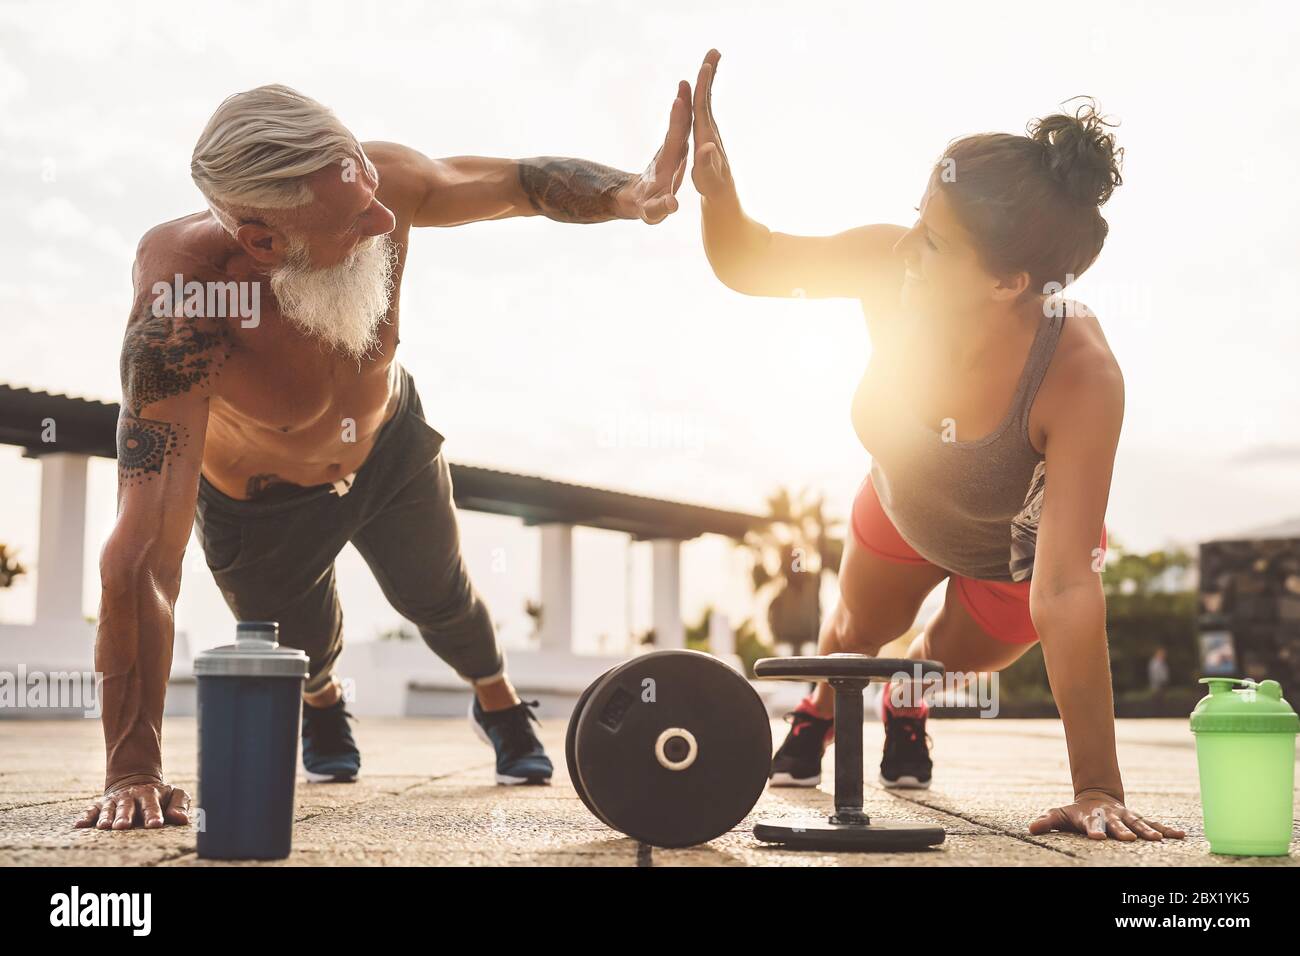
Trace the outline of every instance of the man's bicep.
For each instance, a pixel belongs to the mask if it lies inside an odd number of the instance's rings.
[[[179,479],[197,478],[201,466],[208,411],[207,397],[195,395],[154,403],[146,414],[137,414],[124,407],[119,415],[116,440],[119,484],[123,489],[138,487],[156,481],[164,484]]]
[[[122,402],[116,433],[119,486],[119,522],[130,529],[127,536],[167,542],[171,547],[183,550],[191,525],[203,455],[210,400],[231,347],[229,333],[221,320],[177,317],[144,302],[133,317],[124,336],[121,358]]]
[[[116,443],[118,463],[119,504],[118,519],[120,538],[164,561],[177,558],[184,549],[192,526],[202,463],[208,412],[208,396],[195,393],[158,401],[149,406],[146,414],[136,414],[124,406],[119,416]]]
[[[521,214],[517,208],[523,198],[515,161],[491,157],[465,156],[433,159],[412,148],[392,143],[366,143],[364,149],[379,171],[379,194],[381,201],[401,217],[407,217],[413,226],[451,226]]]
[[[512,159],[476,156],[461,156],[430,160],[432,177],[430,189],[413,225],[452,226],[524,215],[535,215],[537,211],[528,203],[520,179],[518,162]]]

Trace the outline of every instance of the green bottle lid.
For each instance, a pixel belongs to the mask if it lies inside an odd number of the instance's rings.
[[[1198,733],[1300,733],[1300,718],[1288,702],[1283,698],[1280,684],[1272,679],[1259,682],[1249,679],[1211,677],[1200,679],[1200,683],[1209,685],[1210,693],[1198,702],[1191,715],[1191,732]]]

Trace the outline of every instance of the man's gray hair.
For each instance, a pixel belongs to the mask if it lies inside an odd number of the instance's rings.
[[[334,113],[320,103],[288,87],[276,84],[263,86],[227,97],[217,108],[196,143],[191,162],[191,176],[221,224],[233,234],[241,217],[263,210],[296,208],[306,204],[314,198],[305,177],[334,162],[362,161],[360,144]]]

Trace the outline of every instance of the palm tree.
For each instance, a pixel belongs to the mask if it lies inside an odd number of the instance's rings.
[[[16,551],[10,551],[7,545],[0,543],[0,589],[10,588],[16,578],[27,573],[25,567],[17,562]]]
[[[844,549],[844,539],[838,532],[844,522],[826,515],[824,495],[813,496],[807,488],[795,494],[783,488],[767,499],[768,512],[772,522],[760,531],[750,532],[741,545],[750,551],[753,558],[752,582],[756,595],[772,594],[767,610],[767,620],[775,645],[788,645],[794,654],[806,643],[817,641],[821,617],[820,591],[823,574],[837,572]]]
[[[1108,595],[1129,594],[1145,595],[1150,593],[1164,575],[1171,570],[1184,571],[1195,565],[1195,559],[1186,550],[1179,548],[1149,552],[1145,554],[1127,551],[1120,542],[1112,537],[1108,544],[1109,560],[1102,571],[1103,587]]]
[[[526,599],[524,608],[525,612],[532,622],[532,629],[530,633],[530,639],[535,640],[540,640],[541,628],[542,628],[543,608],[540,602],[536,602],[530,599]]]

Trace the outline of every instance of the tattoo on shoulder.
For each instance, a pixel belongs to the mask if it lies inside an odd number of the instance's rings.
[[[124,340],[121,361],[121,376],[125,403],[135,416],[152,403],[184,393],[207,382],[230,355],[231,345],[229,334],[224,325],[217,323],[201,328],[193,322],[166,316],[157,316],[148,305],[129,326]]]
[[[520,160],[518,167],[520,183],[532,206],[540,213],[554,220],[573,223],[592,223],[617,218],[616,194],[634,179],[631,174],[585,160],[545,158]]]
[[[188,441],[188,429],[174,423],[137,417],[124,409],[119,421],[117,436],[117,450],[119,481],[125,485],[141,484],[160,474],[167,459],[184,448]]]

